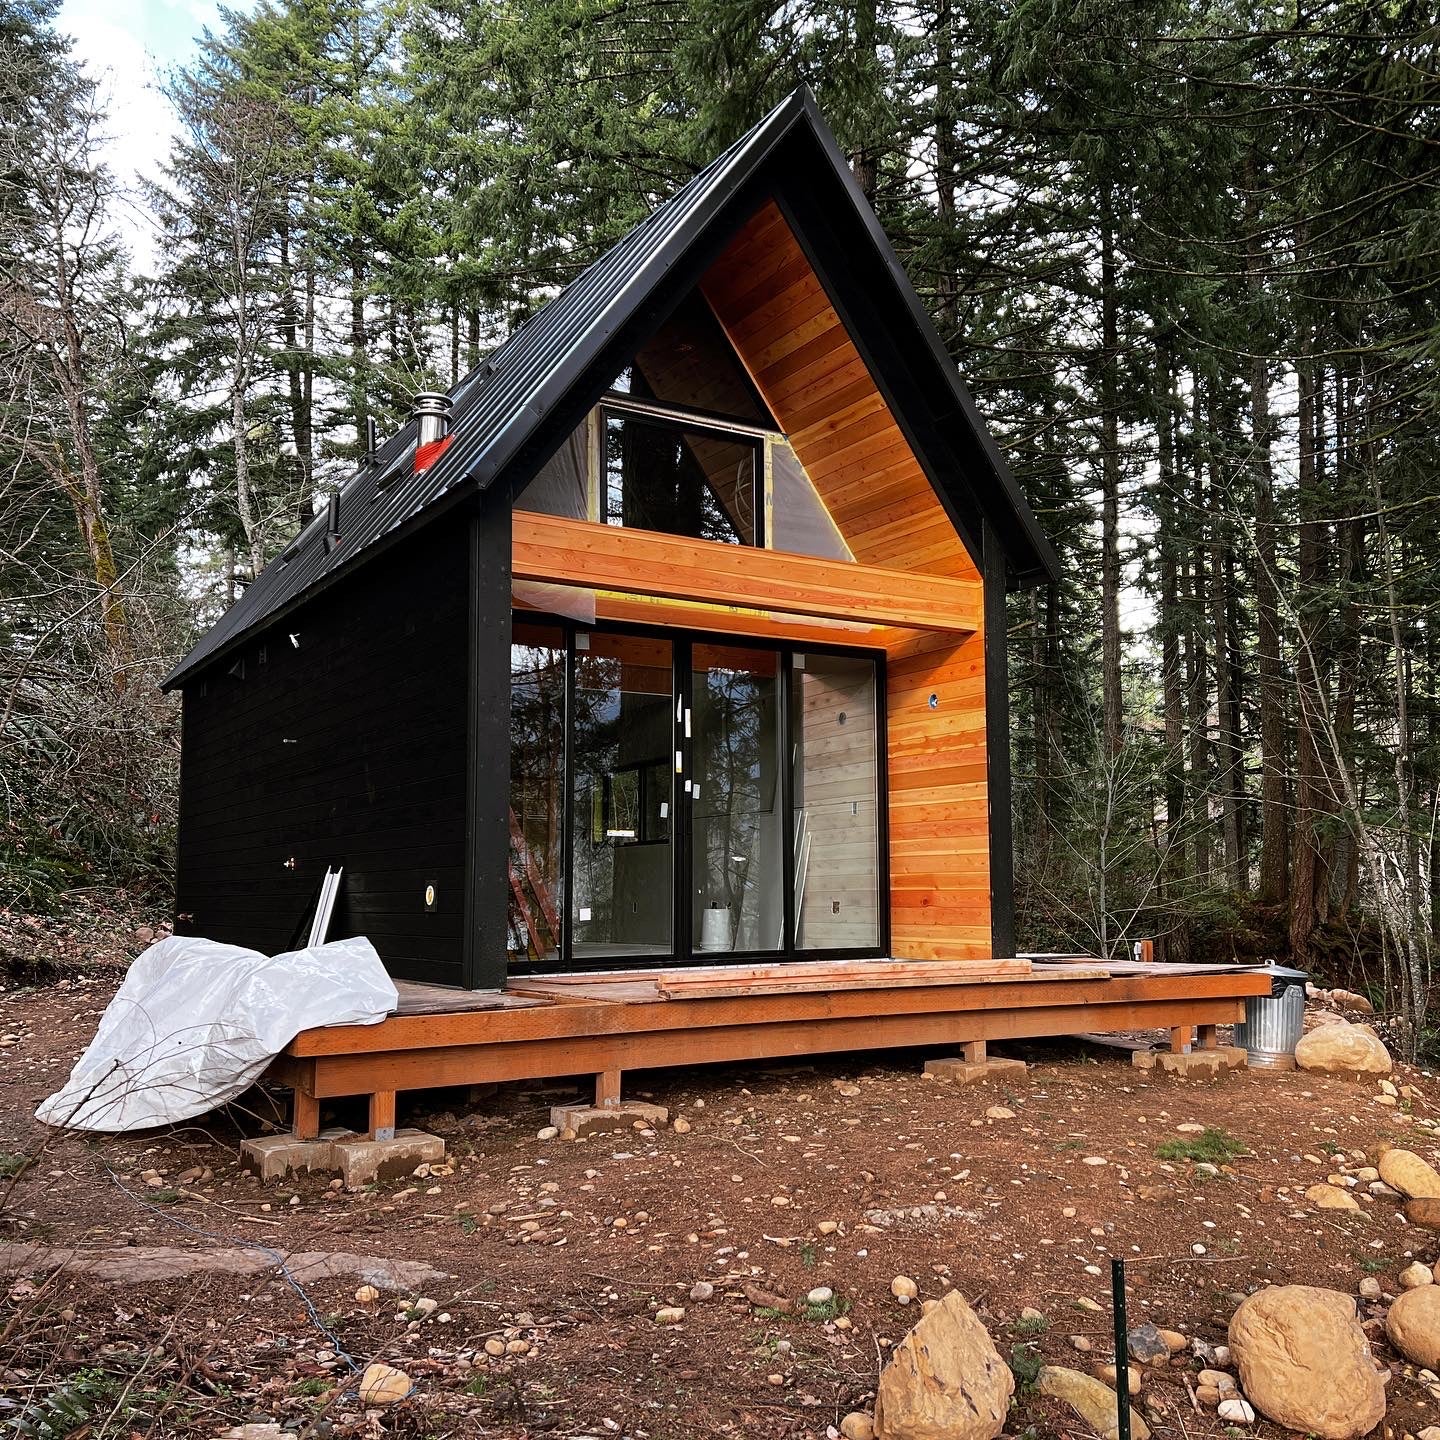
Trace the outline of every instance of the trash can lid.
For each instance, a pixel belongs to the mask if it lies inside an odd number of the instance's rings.
[[[1265,972],[1275,977],[1297,982],[1308,983],[1311,977],[1308,972],[1270,962],[1260,967]]]
[[[1310,980],[1310,973],[1297,969],[1284,966],[1272,962],[1260,967],[1261,971],[1271,977],[1271,998],[1279,1000],[1290,989],[1307,986]]]

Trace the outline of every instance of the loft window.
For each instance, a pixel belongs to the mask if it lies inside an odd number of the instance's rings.
[[[602,413],[603,472],[601,479],[601,519],[608,524],[737,545],[761,545],[756,498],[760,448],[756,438],[607,408]]]

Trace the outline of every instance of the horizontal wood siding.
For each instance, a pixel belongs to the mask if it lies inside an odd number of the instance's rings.
[[[227,674],[231,660],[185,686],[177,897],[180,930],[273,953],[289,947],[328,865],[343,864],[346,871],[329,938],[365,934],[394,975],[459,984],[463,938],[466,752],[468,536],[464,524],[436,527],[316,599],[277,630],[256,636],[239,653],[244,675]],[[436,908],[427,912],[423,899],[427,885],[436,886]]]
[[[704,292],[859,563],[929,575],[978,580],[974,564],[778,207],[767,203],[744,228],[702,282]],[[983,635],[901,635],[887,650],[887,757],[889,790],[891,953],[906,958],[975,958],[992,953],[984,649]]]
[[[983,635],[974,635],[957,644],[943,636],[926,637],[892,655],[887,672],[888,773],[889,778],[892,954],[908,958],[982,958],[992,954]]]

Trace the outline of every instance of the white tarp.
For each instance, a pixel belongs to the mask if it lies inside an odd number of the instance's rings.
[[[119,1132],[175,1123],[207,1112],[241,1094],[301,1030],[328,1025],[378,1023],[398,1006],[397,992],[373,947],[365,938],[348,939],[273,956],[200,938],[171,936],[139,954],[101,1018],[95,1038],[77,1062],[65,1087],[40,1105],[36,1117],[49,1124],[99,1132]]]

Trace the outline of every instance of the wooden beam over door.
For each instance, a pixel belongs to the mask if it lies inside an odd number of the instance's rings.
[[[717,605],[737,605],[799,615],[962,634],[978,632],[983,622],[983,590],[979,579],[908,573],[879,567],[657,534],[516,510],[513,516],[512,572],[514,580],[567,585]]]

